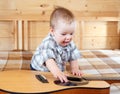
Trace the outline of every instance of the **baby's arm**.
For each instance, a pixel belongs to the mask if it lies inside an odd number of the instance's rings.
[[[52,59],[48,59],[46,62],[46,64],[47,68],[48,68],[55,78],[57,78],[62,82],[67,82],[68,81],[66,75],[60,70],[56,64],[56,62]]]
[[[71,70],[72,74],[74,75],[81,76],[82,74],[83,73],[79,70],[79,66],[77,60],[72,61],[70,62]]]

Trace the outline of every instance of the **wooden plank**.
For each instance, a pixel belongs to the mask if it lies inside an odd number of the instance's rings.
[[[0,24],[0,50],[3,50],[1,51],[6,50],[11,50],[13,47],[14,43],[13,40],[14,42],[13,37],[14,35],[12,25],[12,21],[1,21]]]
[[[120,41],[119,42],[119,37],[106,37],[108,36],[104,37],[105,36],[101,37],[103,36],[100,37],[96,36],[98,37],[93,36],[95,37],[89,36],[91,37],[84,37],[83,42],[83,49],[119,49],[119,45]]]
[[[17,20],[15,19],[20,20],[22,19],[23,20],[40,21],[49,21],[50,13],[48,14],[21,14],[17,15],[19,14],[4,15],[0,15],[0,19],[1,21],[4,20]],[[83,14],[79,13],[79,15],[77,11],[75,15],[75,16],[77,20],[82,21],[82,20],[87,21],[120,21],[120,15],[119,17],[117,13],[117,17],[116,15],[114,16],[115,15],[112,16],[108,15],[104,15],[104,12],[102,16],[101,15],[100,17],[98,13],[96,17],[96,14],[94,14],[90,13],[93,15],[90,15],[86,13],[87,14]]]
[[[23,30],[23,21],[22,20],[18,20],[18,48],[19,50],[23,50],[23,42],[24,38],[23,35],[24,37]]]
[[[78,21],[76,21],[76,29],[73,37],[73,41],[74,41],[78,49],[80,48],[80,43],[81,45],[80,39],[81,35],[80,37],[80,30],[79,32],[80,28],[80,25]]]
[[[20,18],[25,19],[36,19],[44,18],[46,15],[46,18],[48,18],[50,14],[55,7],[57,6],[61,6],[67,8],[73,12],[75,13],[76,17],[84,17],[82,16],[89,17],[119,17],[120,11],[120,0],[98,0],[100,1],[96,0],[73,0],[75,1],[70,0],[66,0],[62,1],[58,0],[35,0],[33,3],[33,0],[24,0],[24,3],[23,1],[15,0],[10,1],[6,0],[4,0],[0,2],[0,18],[3,19],[15,19],[13,18],[20,20]],[[33,16],[31,16],[35,14],[36,15],[40,15],[35,17]],[[46,19],[48,20],[50,19]],[[40,16],[41,15],[41,18]]]
[[[85,23],[85,27],[83,28],[85,28],[84,32],[84,36],[94,36],[92,37],[97,36],[119,36],[119,32],[117,30],[118,26],[118,22],[114,21],[116,22],[108,21],[104,22],[106,21],[88,21],[86,22]]]
[[[43,38],[44,37],[38,37],[34,38],[36,37],[32,37],[30,38],[29,39],[29,50],[35,51],[39,44],[42,42]],[[34,44],[34,45],[33,46],[33,44]]]
[[[2,38],[6,37],[8,38],[12,37],[12,21],[0,21],[0,38],[4,37]]]
[[[80,40],[81,46],[80,44],[80,49],[83,49],[83,42],[84,44],[83,39],[84,34],[83,36],[85,29],[85,22],[83,21],[81,21],[81,25],[80,32]]]
[[[47,36],[47,35],[49,32],[50,27],[49,26],[49,22],[45,21],[46,22],[42,21],[29,21],[29,31],[30,29],[29,33],[29,37],[43,37]]]
[[[13,25],[12,28],[13,26],[14,36],[14,50],[17,50],[18,48],[18,30],[17,32],[18,28],[18,23],[15,19],[15,21],[13,21]]]
[[[49,23],[48,22],[40,21],[29,21],[29,27],[28,25],[29,29],[28,27],[29,31],[29,40],[28,38],[29,41],[28,46],[29,50],[35,50],[37,47],[48,34],[49,32]]]
[[[29,31],[28,26],[28,21],[26,19],[24,22],[24,41],[23,39],[24,43],[23,42],[24,46],[24,50],[28,50],[28,46],[29,40],[28,41],[29,37],[28,38],[29,34],[28,29]]]
[[[117,31],[119,34],[119,44],[118,42],[119,45],[119,49],[120,47],[120,22],[119,20],[118,25]]]
[[[0,38],[0,51],[4,51],[7,50],[5,51],[13,50],[14,46],[13,38]]]
[[[96,0],[73,0],[75,1],[71,0],[35,0],[33,3],[33,0],[24,0],[24,2],[19,0],[14,0],[10,1],[8,0],[4,0],[0,2],[0,9],[4,9],[5,10],[10,9],[21,11],[19,12],[24,13],[25,10],[32,10],[32,9],[41,11],[42,10],[48,10],[53,9],[54,6],[58,6],[67,7],[65,8],[81,11],[120,11],[120,1],[118,0],[98,0],[100,1]]]

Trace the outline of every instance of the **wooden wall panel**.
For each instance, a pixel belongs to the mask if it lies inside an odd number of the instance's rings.
[[[85,29],[83,33],[83,49],[119,49],[119,38],[120,40],[119,36],[119,33],[117,29],[118,27],[118,22],[104,22],[106,21],[101,22],[97,21],[99,22],[94,21],[96,22],[87,22],[85,23],[85,27],[84,27]]]
[[[120,35],[120,21],[118,22],[118,28],[117,28],[117,31],[119,32],[119,35]],[[120,48],[120,38],[119,38],[119,43],[118,43],[119,44],[119,48]],[[120,36],[119,36],[120,37]]]
[[[29,44],[28,49],[31,51],[37,50],[36,49],[43,39],[44,38],[39,38],[41,37],[37,38],[39,37],[35,38],[29,38]]]
[[[85,49],[94,49],[92,50],[97,49],[119,49],[119,44],[120,40],[119,42],[119,37],[106,37],[108,36],[104,37],[100,36],[102,37],[84,37],[83,42],[82,48]]]
[[[1,21],[0,24],[0,50],[9,50],[13,49],[14,45],[14,38],[13,40],[14,34],[12,26],[13,23],[10,21]]]
[[[85,22],[85,27],[84,36],[119,36],[119,32],[117,32],[118,25],[117,27],[118,23],[118,22],[103,21],[88,21],[90,22]]]
[[[120,0],[1,0],[0,3],[0,46],[0,50],[12,50],[16,49],[21,50],[35,50],[45,36],[48,34],[49,30],[49,17],[52,11],[55,7],[60,6],[67,8],[73,12],[75,16],[77,21],[77,26],[78,24],[74,38],[74,40],[76,44],[79,49],[116,49],[120,48]]]
[[[79,17],[95,17],[94,19],[101,17],[120,17],[120,0],[23,0],[1,0],[0,3],[0,19],[18,19],[22,18],[23,19],[37,19],[46,18],[48,21],[48,18],[51,12],[56,6],[60,6],[65,7],[71,10],[75,14],[77,18],[82,19]],[[84,19],[85,21],[85,18]]]
[[[97,11],[101,12],[106,11],[112,11],[110,12],[115,11],[120,12],[120,0],[23,0],[25,1],[21,0],[1,0],[0,3],[0,9],[6,10],[19,11],[17,12],[27,13],[25,12],[29,13],[28,12],[30,13],[31,11],[35,13],[36,12],[40,11],[41,10],[50,10],[54,8],[56,6],[62,6],[72,10],[81,11]]]
[[[6,51],[13,50],[14,46],[13,38],[0,38],[0,51]]]
[[[74,43],[76,44],[77,48],[80,48],[81,46],[81,40],[80,42],[81,38],[80,40],[81,36],[81,32],[80,29],[81,29],[79,21],[77,21],[76,24],[76,28],[73,38]]]
[[[12,35],[12,22],[10,21],[1,21],[0,24],[0,34],[1,32],[0,37],[11,37]]]
[[[49,29],[49,23],[47,22],[34,21],[30,21],[29,24],[29,41],[28,46],[29,44],[29,50],[35,50],[38,45],[40,44],[43,39],[44,38],[48,35],[50,27]]]

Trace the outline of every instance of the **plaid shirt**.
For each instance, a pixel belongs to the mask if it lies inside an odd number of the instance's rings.
[[[31,63],[32,68],[34,68],[36,70],[45,71],[49,71],[47,67],[45,66],[45,62],[49,59],[54,59],[57,64],[57,66],[62,70],[60,71],[64,71],[65,65],[66,62],[70,62],[79,58],[80,58],[80,54],[78,49],[76,47],[74,43],[72,41],[68,46],[64,47],[63,47],[59,45],[58,45],[54,39],[54,38],[50,33],[43,41],[40,46],[39,45],[35,52],[32,58]]]

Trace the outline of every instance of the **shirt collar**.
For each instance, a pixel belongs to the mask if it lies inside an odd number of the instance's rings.
[[[69,46],[69,45],[65,47],[60,46],[55,40],[53,35],[51,33],[50,36],[55,42],[55,46],[57,51],[61,54],[62,54],[62,52],[66,50],[68,53],[70,51]]]
[[[62,54],[63,52],[64,51],[69,52],[70,51],[69,46],[69,45],[65,47],[63,47],[58,44],[57,44],[56,48],[59,53]]]

